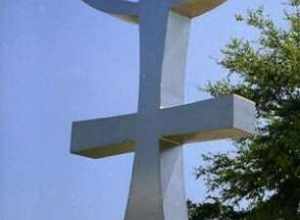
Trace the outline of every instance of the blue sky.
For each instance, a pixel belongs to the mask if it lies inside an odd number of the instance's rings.
[[[89,220],[103,219],[122,220],[126,205],[133,158],[133,154],[125,155],[98,160],[90,160],[69,154],[71,121],[106,117],[135,112],[137,108],[138,80],[138,28],[92,9],[78,0],[53,0],[49,1],[27,0],[0,0],[0,101],[0,220],[52,220],[56,219]],[[213,58],[221,57],[220,50],[231,38],[238,36],[253,39],[257,33],[234,21],[234,14],[263,5],[268,13],[278,20],[281,15],[282,0],[230,0],[216,10],[193,21],[187,67],[186,102],[192,102],[209,97],[197,88],[210,80],[214,81],[222,78],[226,71],[217,66]],[[201,163],[200,153],[226,151],[234,149],[229,141],[222,141],[190,145],[185,148],[185,177],[187,197],[197,201],[205,197],[205,187],[200,182],[196,182],[193,173],[194,168]]]

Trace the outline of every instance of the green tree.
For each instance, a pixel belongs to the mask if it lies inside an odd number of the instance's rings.
[[[214,219],[231,220],[235,219],[244,220],[269,220],[300,220],[300,0],[289,0],[284,12],[284,18],[287,24],[285,28],[280,27],[268,16],[264,12],[262,8],[248,12],[246,16],[236,15],[237,21],[243,22],[259,31],[259,37],[255,42],[241,39],[233,39],[222,52],[224,56],[219,63],[229,71],[227,78],[215,83],[209,83],[205,90],[214,96],[220,96],[230,94],[237,94],[248,98],[256,102],[258,127],[258,134],[253,137],[241,140],[236,143],[236,152],[232,154],[223,154],[203,155],[204,160],[208,162],[208,166],[202,166],[196,169],[197,178],[203,178],[210,193],[219,195],[211,199],[212,203],[193,204],[189,201],[190,220]],[[238,207],[242,202],[245,209],[238,211]]]

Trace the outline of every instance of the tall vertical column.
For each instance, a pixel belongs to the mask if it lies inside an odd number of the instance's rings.
[[[161,101],[161,82],[163,70],[163,63],[165,55],[165,46],[167,35],[167,28],[169,12],[169,5],[162,5],[160,1],[154,1],[142,0],[140,7],[140,15],[139,19],[140,25],[140,87],[139,91],[138,120],[136,131],[136,144],[135,155],[132,178],[130,188],[125,220],[165,220],[164,214],[162,189],[161,182],[161,164],[160,155],[159,132],[159,124],[156,116],[160,109]]]
[[[188,44],[190,29],[190,24],[191,22],[189,18],[181,16],[173,12],[170,11],[168,19],[167,33],[165,45],[161,89],[161,103],[162,107],[167,107],[184,104],[185,76],[185,70]],[[161,153],[161,175],[163,199],[163,203],[165,220],[188,220],[184,184],[183,161],[183,151],[182,146],[178,146],[178,147],[166,149],[162,148]]]
[[[141,5],[140,28],[140,50],[141,62],[139,106],[139,113],[136,131],[136,145],[133,172],[125,220],[187,220],[187,213],[185,197],[183,166],[183,157],[181,147],[166,149],[159,145],[160,123],[157,118],[157,114],[160,110],[160,106],[167,107],[176,105],[180,105],[184,103],[184,85],[186,56],[190,25],[190,20],[175,13],[170,11],[167,5],[160,5],[158,1],[146,1]]]
[[[139,29],[140,35],[140,64],[139,103],[138,108],[139,114],[146,118],[149,115],[153,116],[153,113],[159,111],[161,103],[161,82],[163,67],[163,62],[165,58],[165,46],[167,34],[167,25],[169,12],[170,8],[166,5],[162,5],[160,1],[156,0],[143,0],[140,4]]]

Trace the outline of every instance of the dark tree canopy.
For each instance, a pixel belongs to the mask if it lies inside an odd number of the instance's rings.
[[[211,203],[194,204],[188,202],[191,220],[215,219],[230,220],[234,219],[245,220],[295,220],[300,219],[300,0],[290,0],[284,10],[284,19],[287,24],[285,28],[277,26],[270,17],[265,15],[262,8],[248,12],[247,16],[236,15],[237,21],[243,22],[259,31],[259,36],[256,42],[234,38],[223,50],[223,57],[220,64],[229,71],[227,78],[218,82],[208,84],[206,90],[214,96],[219,96],[234,93],[248,98],[256,102],[257,107],[258,135],[236,142],[236,151],[234,155],[230,154],[203,155],[204,160],[208,162],[209,166],[202,166],[197,169],[197,178],[203,178],[210,192],[219,195],[210,199]],[[242,201],[247,206],[239,212],[237,207]]]

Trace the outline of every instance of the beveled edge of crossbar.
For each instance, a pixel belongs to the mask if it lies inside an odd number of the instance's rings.
[[[177,109],[165,109],[164,117],[169,127],[165,129],[163,138],[171,143],[176,143],[179,145],[187,143],[200,142],[212,140],[229,139],[237,139],[249,136],[256,133],[255,127],[256,115],[256,110],[254,102],[238,95],[229,95],[206,100],[182,106],[177,107]],[[173,119],[177,115],[181,115],[175,123]],[[189,115],[185,115],[185,112],[189,112]]]
[[[73,148],[71,151],[72,154],[75,154],[81,156],[87,157],[92,159],[96,159],[106,157],[118,155],[133,152],[134,150],[135,142],[132,140],[126,140],[116,144],[114,144],[102,146],[95,146],[89,147],[91,146],[86,146],[85,148],[74,150]]]
[[[94,119],[90,120],[78,121],[72,123],[71,148],[71,153],[92,158],[96,158],[110,156],[124,153],[132,151],[135,143],[133,138],[133,134],[135,127],[136,114],[130,114],[121,116],[105,118],[101,119]],[[112,138],[114,141],[112,144]]]

